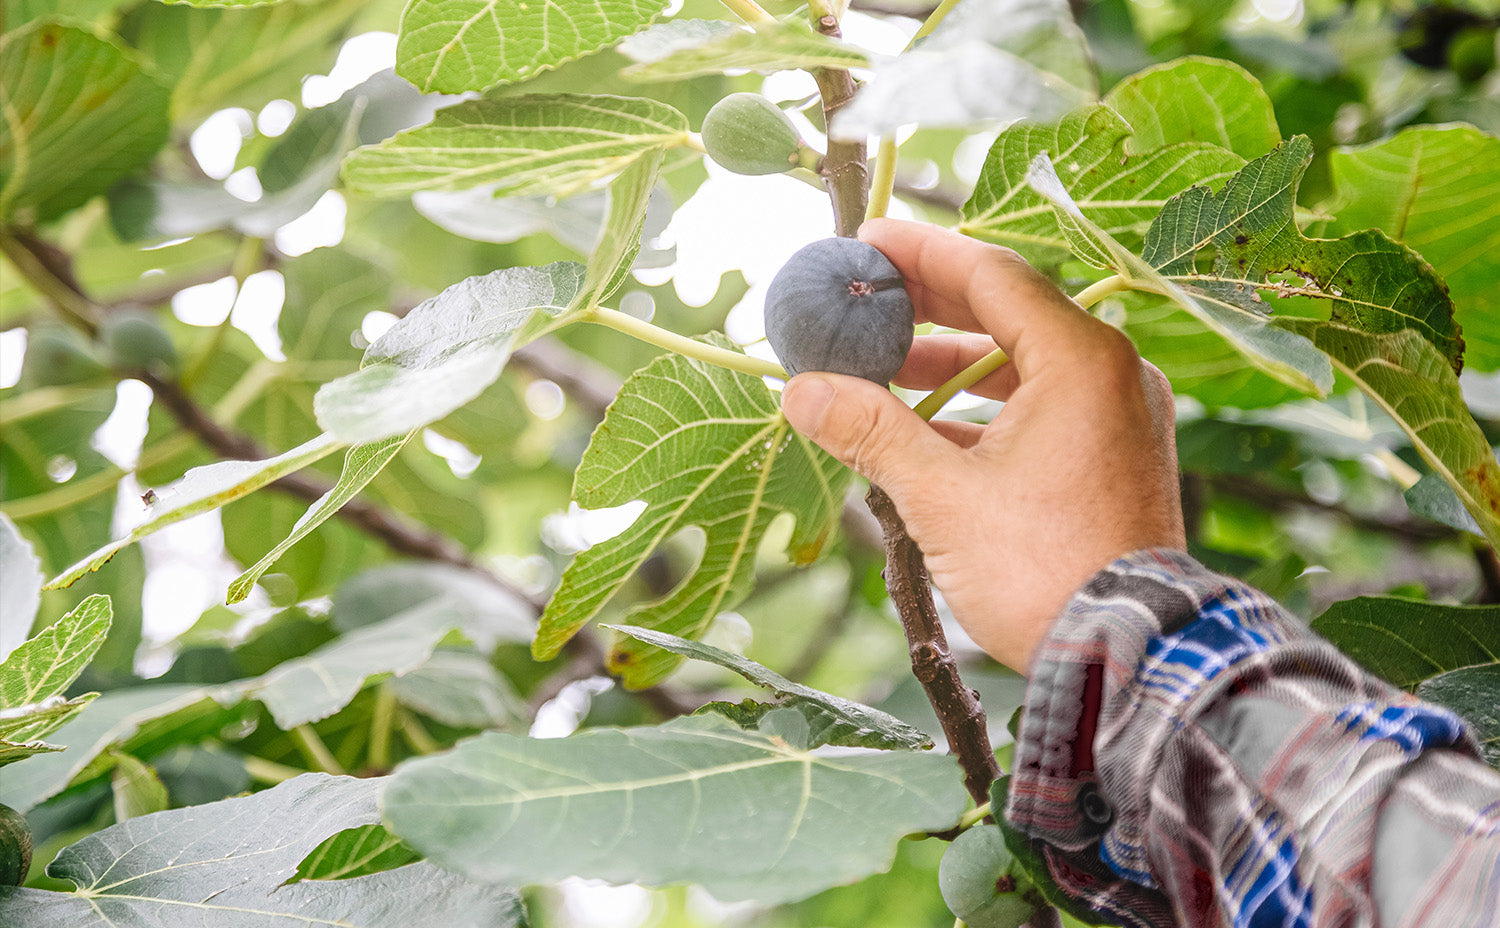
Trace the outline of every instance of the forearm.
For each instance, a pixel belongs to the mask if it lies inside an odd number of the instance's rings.
[[[1139,553],[1098,574],[1073,600],[1036,656],[1006,817],[1044,844],[1058,881],[1129,924],[1282,924],[1393,924],[1493,925],[1500,902],[1500,776],[1473,758],[1474,748],[1457,718],[1371,678],[1257,591],[1210,573],[1178,552]]]

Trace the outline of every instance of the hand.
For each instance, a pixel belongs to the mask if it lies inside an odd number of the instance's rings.
[[[1014,252],[924,224],[881,219],[863,224],[859,237],[882,251],[903,272],[918,320],[981,334],[920,336],[895,382],[903,387],[932,390],[999,345],[1011,360],[969,390],[1006,403],[989,425],[951,421],[925,422],[890,392],[866,380],[834,374],[808,373],[792,378],[782,395],[783,410],[794,427],[889,494],[924,555],[933,581],[968,634],[997,660],[1024,673],[1038,644],[1072,595],[1090,576],[1121,555],[1147,547],[1185,547],[1178,483],[1170,386],[1160,371],[1141,360],[1124,334],[1089,315]]]

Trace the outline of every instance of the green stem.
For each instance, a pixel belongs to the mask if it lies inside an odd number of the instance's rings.
[[[970,387],[999,368],[1009,360],[1007,354],[1001,349],[997,348],[972,364],[931,393],[913,408],[924,419],[930,421],[954,396]]]
[[[296,727],[289,732],[302,755],[314,769],[334,775],[347,775],[345,770],[315,731],[308,723]]]
[[[411,713],[401,709],[396,709],[397,723],[404,737],[415,752],[422,755],[432,754],[442,750],[442,745],[434,739]]]
[[[667,330],[624,313],[598,306],[581,319],[585,321],[605,326],[658,347],[721,367],[758,377],[766,376],[787,380],[788,374],[779,365],[705,343]]]
[[[920,41],[933,32],[939,23],[959,4],[962,0],[943,0],[927,18],[908,44],[907,50],[914,48]]]
[[[880,140],[872,175],[866,214],[866,219],[885,217],[887,213],[894,187],[897,161],[897,143],[893,135]]]
[[[297,768],[275,762],[254,755],[250,755],[243,758],[243,767],[254,781],[276,785],[308,772]]]
[[[1116,293],[1132,289],[1134,283],[1121,275],[1114,275],[1095,283],[1084,289],[1074,299],[1083,309],[1089,309],[1108,296]]]
[[[387,683],[378,687],[372,713],[370,732],[370,741],[367,753],[367,765],[374,770],[384,772],[390,768],[390,744],[396,707],[396,697],[393,688]]]
[[[961,830],[967,830],[980,822],[985,818],[991,815],[992,811],[990,803],[986,803],[966,813],[961,819],[957,827]]]
[[[43,260],[22,242],[12,236],[0,234],[0,252],[8,259],[29,285],[45,298],[71,323],[92,337],[97,336],[98,326],[94,308],[87,299],[50,269]]]
[[[969,366],[935,390],[917,404],[914,409],[922,418],[930,421],[954,396],[972,386],[1007,362],[1009,358],[1002,349],[997,348]],[[1088,309],[1106,297],[1114,293],[1132,289],[1133,282],[1119,275],[1115,275],[1090,285],[1073,299],[1084,309]]]
[[[776,19],[753,0],[720,0],[724,6],[747,23],[770,22]]]

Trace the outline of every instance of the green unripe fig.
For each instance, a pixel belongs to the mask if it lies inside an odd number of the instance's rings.
[[[954,915],[971,928],[1016,928],[1028,922],[1036,912],[1038,900],[1024,869],[1006,847],[1000,828],[995,825],[979,825],[958,836],[944,854],[939,867],[939,887],[944,900]]]
[[[107,370],[87,338],[71,329],[60,326],[48,325],[28,330],[20,383],[29,388],[73,385],[100,378]]]
[[[101,325],[99,338],[113,367],[128,370],[154,370],[160,367],[169,370],[175,367],[177,360],[176,350],[169,335],[149,313],[126,310],[112,314]]]
[[[795,127],[783,111],[767,98],[757,93],[742,92],[723,97],[705,116],[701,134],[705,150],[716,163],[733,172],[748,175],[765,175],[785,172],[799,163],[802,142]]]
[[[19,886],[24,882],[29,871],[32,855],[32,835],[25,816],[10,807],[0,804],[0,885]]]

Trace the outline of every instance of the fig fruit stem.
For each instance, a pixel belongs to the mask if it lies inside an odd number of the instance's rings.
[[[893,136],[887,136],[880,140],[872,175],[868,203],[865,215],[866,219],[881,218],[887,214],[894,187],[897,159],[897,142]]]
[[[786,371],[774,363],[715,346],[675,333],[616,310],[597,306],[580,320],[598,324],[675,353],[721,367],[758,377],[767,376],[784,380],[790,378]]]
[[[1004,351],[997,348],[956,375],[931,393],[913,408],[922,418],[929,421],[956,395],[972,386],[1007,362],[1008,358]],[[1081,307],[1087,310],[1111,294],[1131,289],[1134,283],[1121,275],[1113,275],[1088,287],[1073,298]]]
[[[721,0],[722,5],[746,22],[751,24],[774,21],[774,17],[752,0]]]

